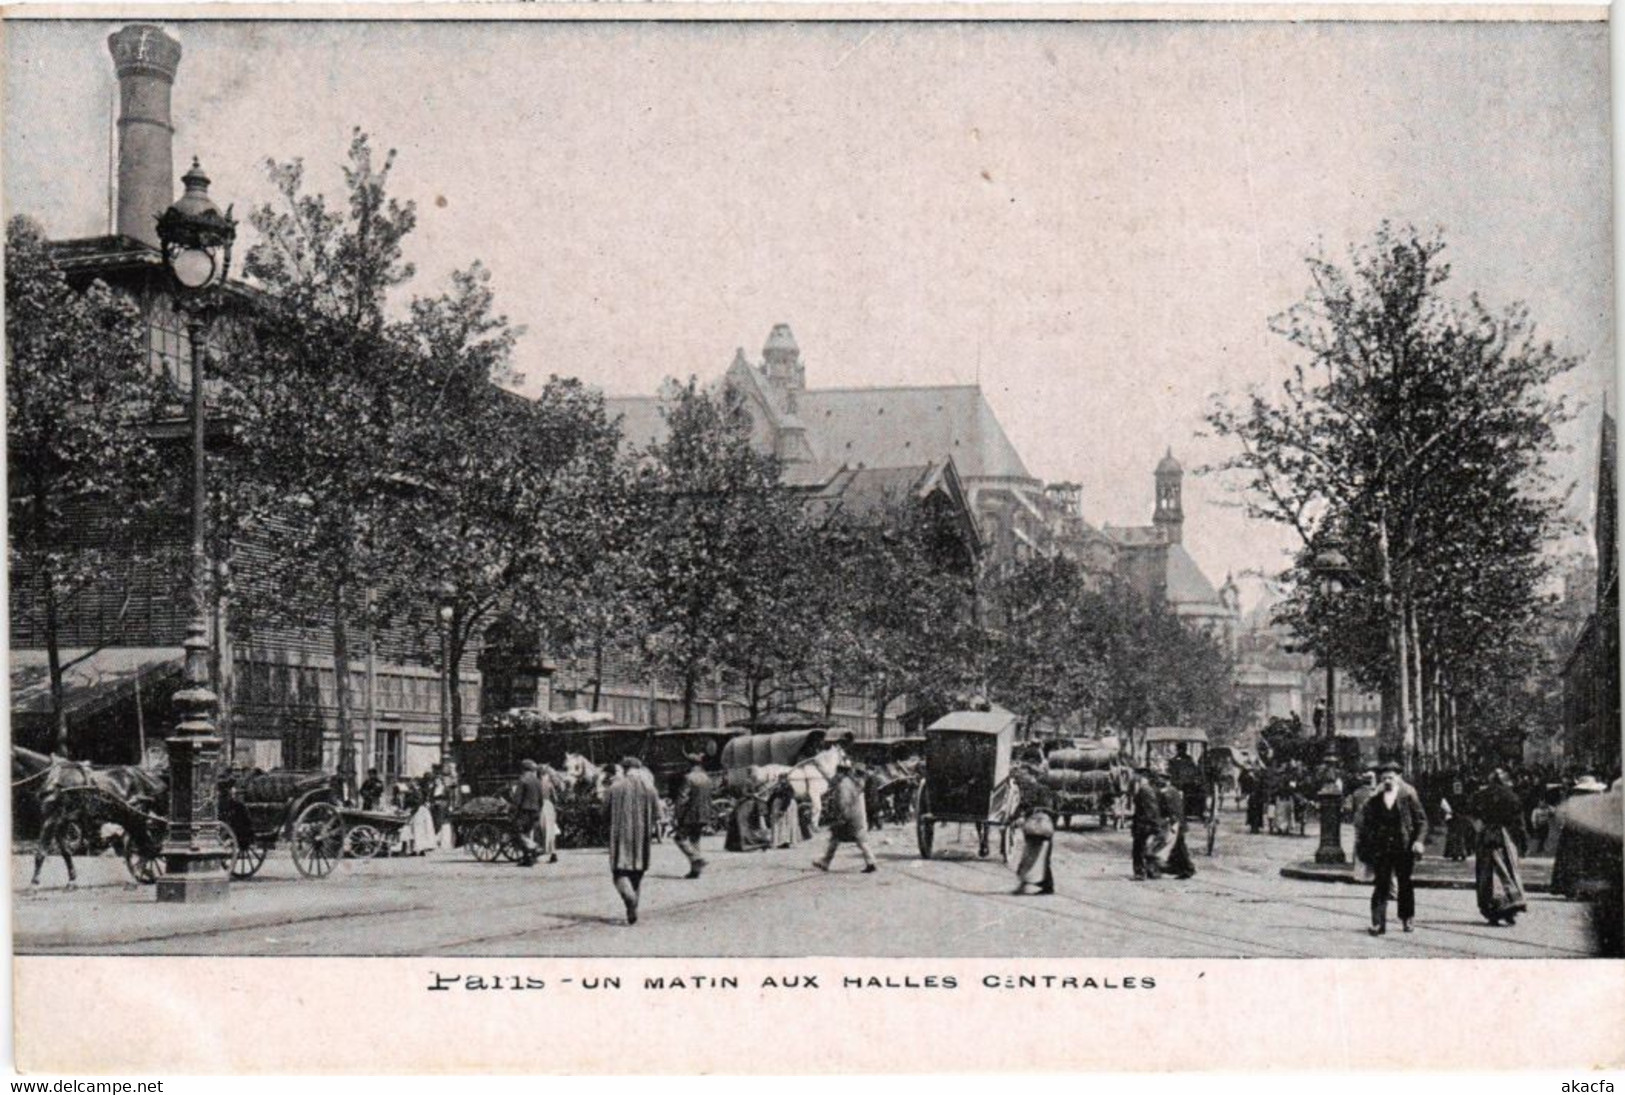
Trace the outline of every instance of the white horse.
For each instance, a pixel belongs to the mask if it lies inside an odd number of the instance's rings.
[[[787,775],[798,800],[809,801],[815,826],[821,816],[822,802],[831,785],[843,754],[839,746],[832,746],[794,765],[772,765],[756,766],[748,769],[750,786],[754,790],[766,789],[776,782],[781,775]]]

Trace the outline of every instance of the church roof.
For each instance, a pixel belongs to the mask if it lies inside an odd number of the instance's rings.
[[[1141,547],[1166,543],[1166,535],[1162,528],[1155,526],[1122,526],[1104,525],[1102,529],[1103,534],[1119,545],[1127,547]]]
[[[809,389],[799,394],[799,416],[827,460],[878,467],[917,465],[924,461],[952,459],[962,478],[1033,478],[977,385],[924,387]]]
[[[811,389],[798,393],[796,421],[784,423],[784,412],[765,395],[779,429],[788,424],[802,427],[817,458],[833,466],[918,467],[951,459],[961,478],[1033,478],[977,386]],[[666,437],[666,424],[660,412],[661,400],[654,396],[613,396],[605,399],[609,414],[622,416],[623,435],[628,445],[641,448]],[[752,367],[730,369],[730,373],[749,372],[758,392],[771,392]]]
[[[1195,561],[1180,543],[1172,543],[1168,546],[1166,578],[1166,599],[1171,604],[1210,604],[1218,606],[1222,603],[1216,590]]]
[[[1172,456],[1171,448],[1169,448],[1154,470],[1157,475],[1162,475],[1176,473],[1182,473],[1183,469],[1179,462]]]

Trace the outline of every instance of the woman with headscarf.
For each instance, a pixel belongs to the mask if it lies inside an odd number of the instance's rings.
[[[1472,811],[1478,822],[1475,867],[1478,907],[1491,925],[1505,921],[1510,927],[1526,906],[1518,858],[1528,848],[1521,801],[1512,789],[1506,770],[1498,768],[1474,799]]]
[[[555,863],[559,860],[556,851],[559,830],[556,801],[561,781],[559,775],[550,766],[543,764],[541,768],[542,803],[539,827],[541,842],[541,854],[546,855],[549,863]]]
[[[800,807],[788,773],[783,773],[778,778],[768,795],[768,808],[773,846],[780,849],[793,847],[801,840]]]
[[[1040,895],[1054,894],[1054,882],[1052,868],[1052,856],[1055,827],[1053,812],[1045,806],[1034,804],[1024,808],[1024,815],[1020,819],[1024,844],[1022,856],[1017,868],[1018,883],[1014,895],[1023,895],[1029,885],[1036,886]]]

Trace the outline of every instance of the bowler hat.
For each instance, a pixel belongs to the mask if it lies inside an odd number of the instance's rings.
[[[535,771],[538,767],[537,762],[531,759],[527,758],[521,761],[521,768],[528,771]]]
[[[1384,774],[1391,773],[1399,774],[1403,771],[1401,765],[1393,761],[1389,761],[1380,766],[1379,771]]]

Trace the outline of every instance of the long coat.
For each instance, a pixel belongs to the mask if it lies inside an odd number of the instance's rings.
[[[1358,832],[1356,854],[1360,860],[1375,866],[1401,853],[1408,853],[1413,845],[1425,841],[1428,830],[1426,813],[1414,789],[1407,784],[1400,784],[1392,810],[1385,806],[1383,793],[1380,789],[1365,803],[1356,826]]]
[[[675,824],[682,830],[695,830],[705,828],[712,820],[712,779],[701,767],[693,767],[685,776],[676,807]]]
[[[1132,830],[1140,832],[1155,833],[1160,830],[1162,819],[1162,812],[1157,790],[1148,782],[1142,781],[1134,793],[1133,799],[1134,807]]]
[[[609,847],[612,870],[647,870],[650,862],[650,850],[653,837],[658,828],[659,797],[649,784],[630,775],[624,775],[611,786],[608,796],[608,807],[610,826]]]
[[[848,770],[844,770],[838,774],[832,791],[835,797],[835,819],[831,825],[831,832],[840,840],[855,841],[863,837],[868,827],[866,805],[862,786],[854,773]]]

